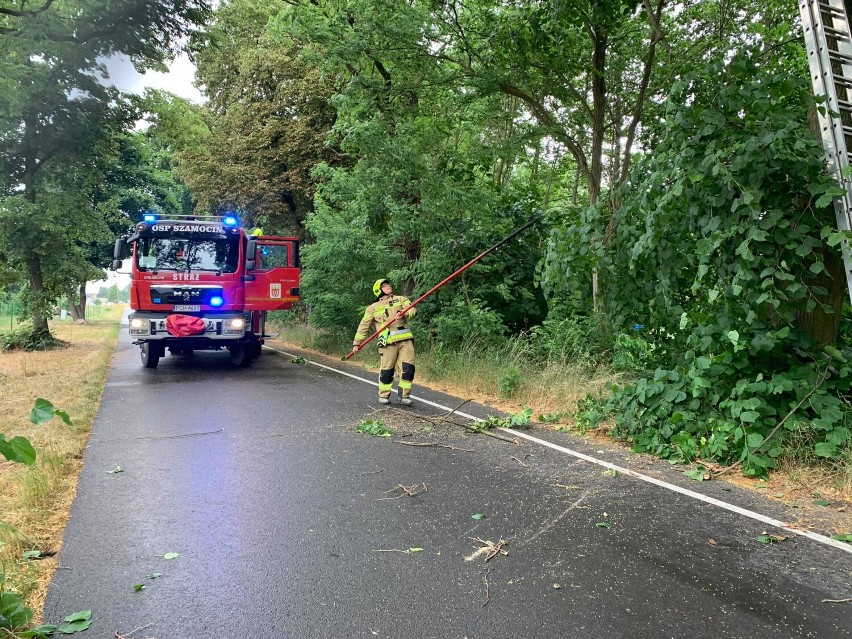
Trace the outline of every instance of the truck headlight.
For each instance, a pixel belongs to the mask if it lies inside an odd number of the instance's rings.
[[[129,323],[130,333],[132,335],[146,335],[150,334],[150,328],[148,320],[140,318],[132,318]]]
[[[244,333],[245,325],[245,320],[242,318],[232,318],[228,319],[224,319],[222,325],[222,335],[240,335]]]

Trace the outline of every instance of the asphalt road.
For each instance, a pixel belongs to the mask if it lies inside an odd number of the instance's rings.
[[[423,403],[376,414],[375,387],[269,350],[247,370],[233,367],[224,353],[200,353],[191,358],[165,357],[156,371],[141,368],[137,348],[121,337],[90,441],[57,572],[46,599],[45,618],[52,623],[77,610],[92,609],[93,626],[81,636],[171,639],[346,638],[671,638],[852,637],[852,603],[823,602],[852,597],[852,554],[623,474],[604,474],[603,468],[518,437],[517,444],[474,434],[436,419],[444,412]],[[783,507],[718,482],[694,484],[712,496],[783,519]],[[566,434],[535,433],[553,442],[621,463],[627,454],[617,449],[598,451]],[[366,418],[382,419],[395,433],[388,439],[355,432]],[[416,386],[415,395],[454,408],[460,401]],[[788,537],[780,543],[762,544],[756,540],[763,532]],[[482,416],[488,409],[466,405],[464,411]]]

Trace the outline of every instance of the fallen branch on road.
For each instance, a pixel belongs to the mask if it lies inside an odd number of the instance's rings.
[[[484,540],[480,538],[469,538],[472,540],[480,544],[482,546],[464,559],[468,562],[472,561],[486,554],[485,563],[499,554],[506,555],[509,553],[502,549],[509,543],[502,538],[496,543],[489,540]]]
[[[398,444],[417,447],[434,447],[443,448],[460,451],[467,452],[474,452],[470,449],[467,449],[455,447],[450,445],[440,443],[428,442],[410,442],[396,441],[392,443]]]

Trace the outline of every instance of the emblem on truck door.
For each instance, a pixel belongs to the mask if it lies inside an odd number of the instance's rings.
[[[270,283],[270,298],[281,298],[281,283]]]

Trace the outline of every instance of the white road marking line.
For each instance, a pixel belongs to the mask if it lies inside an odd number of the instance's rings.
[[[735,505],[713,498],[617,465],[518,431],[501,427],[500,430],[513,436],[519,437],[597,465],[610,469],[682,495],[690,497],[797,535],[802,536],[852,554],[852,545],[819,534],[789,526],[787,523]],[[316,366],[377,387],[378,383],[344,371],[306,359],[306,362]],[[452,408],[412,395],[413,400],[450,412]],[[485,421],[479,418],[456,410],[455,414],[475,421]],[[296,355],[268,346],[264,347],[291,357],[296,357]]]

